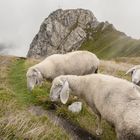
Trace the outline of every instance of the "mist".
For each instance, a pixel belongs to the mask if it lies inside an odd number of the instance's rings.
[[[26,56],[27,53],[30,45],[34,37],[38,32],[40,26],[43,21],[50,13],[59,8],[65,9],[82,8],[91,10],[99,21],[108,21],[111,23],[119,30],[134,38],[139,39],[140,37],[140,7],[140,1],[138,0],[116,0],[80,0],[23,0],[0,0],[0,45],[0,53],[5,54],[20,56]]]

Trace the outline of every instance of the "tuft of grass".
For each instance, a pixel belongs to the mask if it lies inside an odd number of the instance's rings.
[[[54,125],[51,123],[46,115],[42,116],[37,116],[33,115],[26,111],[21,111],[20,109],[20,111],[13,113],[15,114],[10,114],[9,116],[5,116],[1,118],[0,123],[0,135],[2,139],[7,139],[11,140],[16,139],[30,139],[34,140],[39,139],[37,140],[41,139],[44,140],[48,139],[52,140],[57,139],[59,140],[64,139],[68,140],[68,137],[64,134],[63,134],[61,129],[56,126],[52,126]]]

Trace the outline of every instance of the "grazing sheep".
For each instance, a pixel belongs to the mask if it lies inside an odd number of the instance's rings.
[[[63,104],[67,104],[66,103],[69,97],[69,95],[70,91],[73,95],[75,95],[84,99],[86,103],[90,106],[93,111],[97,116],[98,122],[98,127],[96,131],[97,136],[98,135],[102,133],[101,124],[101,116],[108,122],[115,127],[115,128],[117,135],[118,140],[140,140],[140,92],[136,89],[140,89],[139,87],[130,82],[129,81],[118,78],[111,76],[100,74],[92,74],[90,75],[80,76],[72,75],[62,76],[56,77],[53,81],[52,86],[50,92],[50,97],[52,101],[57,101],[60,99]]]
[[[48,57],[44,60],[38,64],[35,65],[29,68],[26,75],[27,79],[27,86],[29,90],[31,90],[33,89],[35,85],[40,85],[43,81],[44,79],[48,79],[52,80],[56,77],[60,75],[66,75],[70,74],[75,75],[83,75],[93,73],[97,73],[99,64],[99,60],[96,56],[96,55],[90,52],[86,51],[74,51],[76,52],[72,52],[65,54],[55,54]]]
[[[129,69],[126,73],[126,74],[131,73],[132,78],[132,82],[137,85],[140,86],[140,65],[137,65]]]

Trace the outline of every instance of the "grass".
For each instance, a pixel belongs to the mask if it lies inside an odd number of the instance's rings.
[[[130,56],[133,57],[140,56],[140,40],[133,39],[127,36],[123,33],[118,31],[111,26],[111,25],[107,27],[103,30],[104,23],[100,23],[95,29],[90,29],[86,30],[87,34],[88,34],[87,37],[83,43],[80,49],[83,50],[88,50],[94,53],[100,58],[105,59],[109,59],[119,57],[126,57]]]
[[[57,139],[59,140],[64,139],[68,139],[68,138],[63,132],[62,134],[62,130],[55,126],[49,121],[47,116],[43,115],[45,116],[38,117],[28,113],[27,111],[21,111],[21,110],[18,112],[13,113],[15,114],[10,114],[10,116],[5,116],[1,118],[0,123],[0,134],[1,138],[10,140],[21,139],[43,139],[43,140],[47,139],[52,140]]]
[[[89,107],[83,102],[83,107],[82,111],[78,114],[69,112],[67,108],[69,104],[76,100],[72,97],[66,105],[62,105],[61,103],[56,103],[55,105],[50,101],[49,96],[49,91],[52,83],[45,82],[42,87],[36,87],[31,94],[27,89],[26,84],[26,72],[29,67],[38,62],[30,59],[29,60],[17,59],[12,60],[5,67],[1,67],[1,73],[0,81],[5,84],[0,84],[0,95],[1,93],[0,102],[0,138],[13,140],[18,139],[26,139],[37,140],[41,139],[42,140],[52,139],[58,140],[60,139],[65,140],[70,139],[70,136],[61,128],[57,126],[53,123],[51,121],[48,117],[46,113],[44,113],[41,115],[37,115],[29,109],[33,106],[38,106],[42,107],[45,111],[54,109],[53,110],[57,116],[60,116],[68,120],[85,129],[95,135],[96,125],[96,118]],[[127,63],[124,57],[122,62],[121,58],[113,61],[101,60],[100,73],[108,74],[123,78],[130,80],[130,76],[124,76],[126,70],[131,67],[134,60]],[[103,134],[100,138],[103,140],[115,140],[116,138],[115,132],[113,128],[104,120],[102,122]]]
[[[41,87],[36,88],[31,94],[27,89],[26,82],[26,75],[27,67],[29,67],[25,65],[25,61],[23,60],[17,60],[17,62],[12,65],[12,68],[9,74],[10,80],[10,84],[12,85],[11,89],[12,87],[18,99],[21,102],[26,105],[35,104],[39,102],[39,99],[43,98],[47,98],[47,94],[45,93],[49,92],[49,88],[48,87],[50,86],[45,86],[45,84],[40,88]]]

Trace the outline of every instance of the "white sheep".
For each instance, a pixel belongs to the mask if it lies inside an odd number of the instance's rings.
[[[60,75],[66,75],[70,74],[75,75],[83,75],[93,73],[97,73],[99,65],[99,60],[96,55],[90,52],[86,51],[74,51],[76,52],[72,52],[65,54],[55,54],[48,57],[44,60],[38,64],[35,65],[29,68],[26,75],[27,79],[27,86],[29,90],[31,90],[33,89],[35,85],[40,85],[44,79],[48,79],[52,80],[56,77]]]
[[[126,74],[131,73],[132,81],[133,83],[139,86],[140,86],[140,65],[137,65],[129,69],[126,73]]]
[[[101,116],[108,122],[115,127],[115,128],[117,135],[118,140],[140,140],[140,92],[136,89],[140,89],[139,87],[130,82],[129,81],[118,78],[111,76],[100,74],[90,74],[92,75],[78,76],[72,75],[62,76],[56,77],[53,81],[52,86],[50,92],[50,97],[52,101],[57,101],[60,99],[64,105],[67,101],[69,97],[69,93],[70,93],[79,97],[83,99],[90,106],[93,111],[97,116],[98,122],[98,127],[96,131],[97,136],[98,135],[102,133],[101,124]]]

